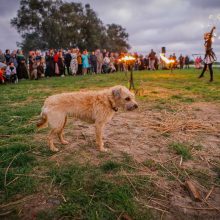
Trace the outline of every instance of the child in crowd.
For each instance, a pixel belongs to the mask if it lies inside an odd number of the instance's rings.
[[[30,74],[30,79],[33,79],[38,80],[37,67],[38,69],[39,63],[36,59],[33,61],[32,68],[32,70]]]
[[[13,62],[9,62],[8,65],[7,69],[6,70],[6,80],[9,82],[18,83],[18,79],[16,69]]]

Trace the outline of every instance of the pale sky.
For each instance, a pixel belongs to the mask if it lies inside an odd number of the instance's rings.
[[[105,25],[108,24],[114,23],[122,25],[126,29],[129,34],[129,43],[132,47],[131,51],[135,52],[136,51],[143,54],[149,53],[150,49],[154,49],[156,52],[160,52],[162,46],[166,46],[168,52],[175,52],[179,55],[181,53],[191,55],[195,53],[204,53],[203,40],[203,33],[209,31],[214,23],[217,27],[216,36],[213,46],[215,52],[220,59],[220,0],[119,0],[115,1],[103,0],[78,0],[74,2],[80,2],[83,4],[89,3],[92,9],[94,9]],[[19,7],[19,0],[0,0],[0,48],[4,50],[7,48],[12,49],[16,48],[16,43],[21,40],[15,29],[10,26],[10,19],[14,17]]]

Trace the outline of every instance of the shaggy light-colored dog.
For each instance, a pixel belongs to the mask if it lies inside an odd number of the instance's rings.
[[[49,146],[51,151],[58,151],[54,144],[54,138],[57,134],[62,144],[69,144],[64,138],[63,131],[67,120],[67,115],[70,115],[81,120],[96,124],[95,125],[96,135],[96,142],[98,147],[100,151],[106,151],[102,139],[104,126],[113,116],[118,110],[121,107],[128,111],[132,111],[138,107],[137,103],[136,103],[134,94],[129,91],[126,87],[122,86],[117,86],[101,91],[92,91],[80,92],[64,93],[50,96],[45,100],[44,105],[42,109],[41,116],[41,120],[37,124],[37,128],[43,128],[49,126],[52,128],[48,137]]]

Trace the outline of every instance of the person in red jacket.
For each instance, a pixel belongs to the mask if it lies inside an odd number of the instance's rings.
[[[59,73],[59,68],[58,64],[59,56],[57,51],[55,51],[54,57],[53,57],[55,65],[55,75],[57,75],[58,77]]]
[[[4,84],[5,82],[4,74],[7,67],[4,63],[0,63],[0,83]]]

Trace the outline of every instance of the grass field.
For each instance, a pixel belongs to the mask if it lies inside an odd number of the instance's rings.
[[[199,74],[198,70],[175,70],[172,74],[168,71],[142,72],[134,72],[135,85],[138,90],[137,99],[140,104],[140,108],[126,123],[123,117],[127,117],[126,113],[120,112],[113,123],[116,129],[107,128],[107,147],[111,149],[109,153],[98,153],[95,147],[94,135],[87,133],[87,125],[82,124],[74,125],[68,123],[66,130],[67,139],[72,139],[73,145],[64,147],[56,154],[50,152],[47,147],[46,136],[48,129],[37,131],[35,125],[45,98],[50,95],[66,91],[73,91],[104,88],[119,84],[128,86],[128,80],[125,73],[44,79],[36,81],[22,81],[14,85],[1,85],[0,116],[0,218],[7,219],[99,219],[107,220],[114,219],[183,219],[188,215],[188,219],[218,219],[220,215],[220,130],[220,69],[214,69],[214,83],[208,83],[209,77],[208,72],[203,80],[196,78]],[[215,188],[207,200],[197,203],[193,201],[182,186],[186,179],[192,179],[200,190],[203,200],[213,187]],[[116,124],[121,124],[124,130],[119,129]],[[133,149],[127,148],[132,143]],[[74,134],[75,127],[79,133]]]

